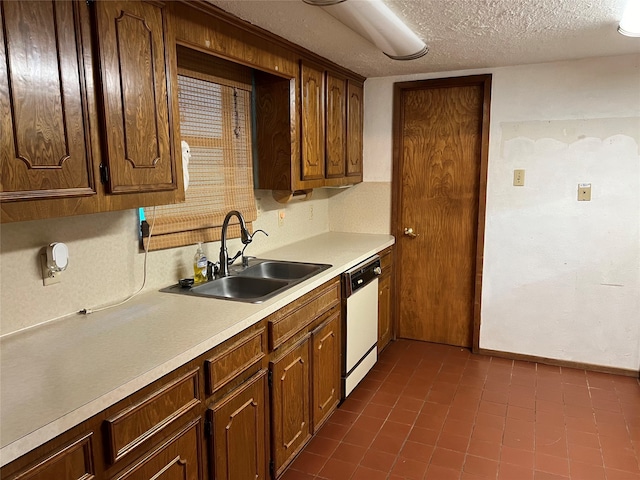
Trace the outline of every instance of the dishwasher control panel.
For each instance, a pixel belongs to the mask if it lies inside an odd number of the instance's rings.
[[[344,273],[344,279],[345,297],[348,297],[354,293],[359,289],[365,286],[375,278],[381,274],[381,268],[380,257],[376,255],[355,266]]]

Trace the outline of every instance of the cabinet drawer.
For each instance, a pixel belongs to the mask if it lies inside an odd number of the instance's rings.
[[[247,335],[240,334],[241,338],[237,341],[227,348],[222,347],[221,351],[205,361],[206,385],[206,391],[207,395],[211,395],[261,360],[266,356],[266,328],[263,327],[258,330],[251,332]]]
[[[158,448],[147,454],[138,462],[119,475],[113,480],[133,480],[166,479],[197,480],[204,478],[203,474],[201,450],[201,439],[203,435],[201,428],[201,419],[200,417],[183,428]]]
[[[95,478],[92,447],[92,433],[89,433],[18,474],[9,478],[12,480],[46,480],[50,479],[89,480]]]
[[[338,277],[328,283],[305,295],[296,301],[275,313],[269,320],[269,346],[271,350],[275,349],[311,323],[315,319],[332,308],[340,303],[340,282]]]
[[[126,408],[105,421],[107,438],[106,447],[111,463],[119,460],[143,442],[153,437],[191,409],[200,404],[198,382],[198,368],[177,379],[153,392],[138,402]]]

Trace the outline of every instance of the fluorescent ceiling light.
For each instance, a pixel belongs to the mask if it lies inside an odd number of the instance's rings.
[[[634,37],[640,37],[640,0],[628,0],[628,2],[618,28],[619,32],[624,35]]]
[[[398,60],[410,60],[424,56],[429,50],[423,41],[412,31],[380,0],[302,0],[310,5],[321,6],[331,15],[382,50],[390,58]]]

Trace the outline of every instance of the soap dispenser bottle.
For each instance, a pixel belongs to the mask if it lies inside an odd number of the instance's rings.
[[[202,249],[202,244],[198,243],[196,254],[194,256],[194,261],[193,265],[194,271],[194,284],[204,283],[207,279],[207,258],[204,253]]]

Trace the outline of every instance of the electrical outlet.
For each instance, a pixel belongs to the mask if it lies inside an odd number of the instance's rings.
[[[285,215],[285,210],[279,210],[278,213],[278,226],[281,227],[284,225]]]
[[[50,286],[61,282],[62,272],[51,272],[48,267],[47,262],[47,258],[46,253],[41,253],[40,258],[42,271],[43,281],[43,286]]]
[[[516,186],[524,186],[525,182],[525,170],[523,169],[515,169],[513,173],[513,185]]]
[[[578,201],[591,201],[591,184],[584,184],[580,183],[582,184],[578,184]]]

